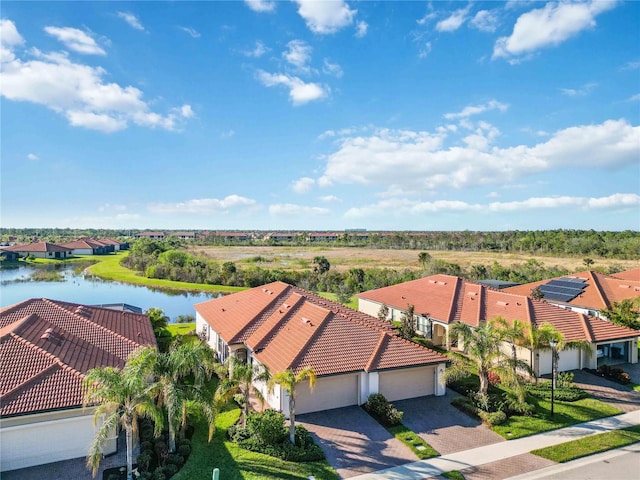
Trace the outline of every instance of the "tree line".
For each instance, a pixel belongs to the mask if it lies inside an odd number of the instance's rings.
[[[179,243],[172,240],[157,240],[141,239],[132,243],[130,253],[123,261],[124,266],[142,273],[147,277],[202,284],[247,287],[251,288],[276,281],[281,281],[310,290],[336,293],[339,301],[346,302],[353,294],[404,282],[435,274],[449,274],[474,281],[488,278],[519,283],[526,283],[569,274],[568,270],[555,266],[548,266],[539,260],[531,259],[523,263],[506,266],[495,263],[488,265],[478,264],[465,268],[458,264],[435,258],[426,252],[416,252],[416,266],[412,268],[397,269],[385,268],[352,268],[343,272],[332,268],[329,260],[322,256],[314,257],[313,268],[296,271],[277,268],[269,269],[255,264],[239,265],[231,261],[221,262],[202,256],[192,254],[180,248]],[[613,273],[620,270],[613,267],[605,273]],[[584,261],[587,266],[588,257]]]
[[[537,255],[582,256],[593,256],[631,260],[640,258],[640,232],[631,230],[617,231],[555,229],[538,231],[486,231],[374,232],[342,232],[336,239],[310,242],[307,232],[300,232],[287,241],[275,240],[262,231],[246,231],[249,240],[240,240],[212,234],[200,234],[192,243],[203,245],[279,245],[306,246],[308,245],[397,249],[506,252]],[[74,240],[81,237],[112,237],[129,240],[140,230],[74,229],[0,228],[0,240],[5,243],[11,238],[19,242],[24,243],[37,239],[54,243]],[[166,231],[167,235],[171,236],[171,231]]]

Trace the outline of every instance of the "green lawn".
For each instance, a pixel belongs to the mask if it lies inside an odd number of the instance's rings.
[[[318,292],[318,296],[319,295],[330,300],[335,302],[340,303],[337,299],[337,298],[336,294],[327,292]],[[344,305],[355,310],[359,309],[358,308],[358,301],[356,296],[352,294],[350,302]]]
[[[438,456],[440,454],[415,433],[403,425],[402,424],[392,427],[388,427],[387,430],[414,452],[419,459],[426,459]]]
[[[195,323],[172,323],[167,326],[167,330],[171,333],[172,337],[176,337],[178,335],[185,335],[191,332],[195,329]]]
[[[555,412],[552,420],[550,416],[551,402],[547,400],[535,399],[536,407],[536,413],[532,416],[512,416],[505,423],[492,427],[492,430],[507,439],[513,439],[569,426],[575,424],[622,413],[620,410],[605,403],[591,398],[586,398],[573,402],[555,401]]]
[[[326,461],[302,463],[289,462],[243,449],[227,440],[226,433],[227,428],[234,424],[240,416],[240,408],[230,403],[227,408],[219,414],[216,424],[216,432],[211,442],[207,443],[207,427],[201,423],[197,424],[195,433],[192,439],[192,452],[185,466],[172,479],[177,480],[211,480],[213,468],[218,468],[220,472],[220,479],[229,480],[278,480],[307,479],[312,475],[319,480],[339,480],[338,476]]]
[[[243,287],[235,287],[219,285],[212,285],[173,281],[161,279],[152,279],[144,277],[133,271],[120,265],[120,261],[129,254],[125,251],[110,255],[95,257],[100,261],[89,268],[89,272],[101,278],[135,284],[161,288],[181,290],[204,291],[234,292],[247,289]]]
[[[624,429],[612,431],[583,438],[553,446],[532,451],[531,453],[556,462],[563,463],[578,458],[640,442],[640,426],[635,426]]]

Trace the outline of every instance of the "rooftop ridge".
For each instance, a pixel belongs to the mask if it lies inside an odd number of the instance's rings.
[[[380,332],[380,336],[375,348],[369,360],[365,366],[365,371],[372,371],[375,364],[379,359],[381,355],[383,347],[386,342],[386,337],[388,336],[385,332]]]
[[[254,319],[260,319],[264,315],[270,310],[274,310],[283,302],[286,297],[288,291],[290,290],[289,285],[284,289],[265,305],[254,317]],[[255,325],[255,322],[250,322],[245,325],[231,338],[229,340],[228,344],[238,343],[249,329]],[[264,292],[268,284],[261,287],[254,287],[257,288],[261,288]],[[260,329],[260,326],[256,327]]]
[[[459,299],[459,293],[461,286],[465,282],[459,277],[454,277],[456,282],[452,298],[450,303],[449,310],[449,316],[447,320],[448,324],[455,322],[455,307]]]
[[[293,358],[289,364],[288,368],[295,368],[292,366],[296,365],[297,361],[304,356],[308,350],[310,346],[314,344],[314,340],[319,336],[324,329],[324,326],[328,323],[328,319],[334,315],[334,313],[328,310],[327,313],[318,324],[316,329],[313,332],[302,348],[300,350]]]
[[[264,347],[268,343],[268,339],[273,336],[274,332],[282,326],[286,319],[287,319],[293,315],[299,310],[305,298],[296,292],[292,292],[299,296],[294,303],[290,306],[274,324],[274,325],[267,330],[260,338],[256,340],[253,350],[256,351]],[[278,305],[265,321],[251,336],[247,338],[246,343],[255,335],[259,332],[262,327],[268,322],[269,318],[272,318],[275,313],[275,310],[283,306],[285,301],[292,297],[290,296],[283,295],[283,302]],[[286,291],[282,293],[288,292]]]
[[[390,323],[389,326],[385,325],[378,319],[362,312],[357,311],[325,298],[296,286],[292,286],[294,290],[298,290],[304,296],[309,298],[314,303],[333,312],[336,315],[348,321],[362,325],[377,331],[394,331]]]
[[[593,271],[588,271],[589,276],[593,279],[594,286],[598,295],[607,309],[611,309],[611,306],[603,291],[603,288],[599,280]]]
[[[594,340],[594,336],[592,330],[591,332],[591,327],[590,323],[585,315],[581,313],[578,313],[580,322],[581,325],[589,342],[593,342]]]
[[[5,405],[8,400],[27,389],[30,384],[32,384],[35,379],[40,378],[47,376],[51,372],[59,368],[59,364],[55,363],[50,364],[36,375],[28,378],[23,382],[17,385],[12,389],[6,392],[2,396],[2,400]]]

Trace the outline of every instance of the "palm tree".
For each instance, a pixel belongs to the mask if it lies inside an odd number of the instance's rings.
[[[463,342],[463,351],[467,357],[477,369],[478,375],[480,381],[479,394],[486,398],[489,384],[489,372],[496,372],[507,386],[511,387],[521,399],[525,398],[521,386],[521,379],[517,372],[518,368],[528,372],[531,370],[528,364],[521,360],[511,358],[501,349],[502,342],[506,341],[505,332],[487,321],[475,329],[463,323],[457,322],[452,325],[449,330],[449,335],[458,336]],[[445,371],[445,378],[450,379],[460,378],[469,375],[468,366],[459,360],[454,362],[452,366]]]
[[[548,323],[543,323],[540,327],[531,323],[525,336],[525,341],[523,346],[531,350],[533,356],[536,350],[552,350],[555,358],[556,366],[561,351],[566,350],[579,350],[583,351],[590,356],[592,349],[592,344],[585,340],[567,341],[564,340],[564,335],[552,325]],[[556,342],[556,347],[552,349],[551,344],[552,340]]]
[[[207,381],[211,380],[216,367],[214,351],[204,342],[174,344],[167,353],[160,353],[152,349],[155,353],[155,360],[154,371],[157,381],[158,405],[166,407],[169,431],[169,452],[175,452],[176,448],[175,439],[178,423],[182,429],[186,424],[188,405],[194,403],[201,407],[209,422],[209,431],[213,429],[211,422],[215,420],[212,410],[213,397],[208,398],[205,394]]]
[[[86,375],[83,384],[85,390],[83,406],[97,404],[94,416],[94,424],[103,416],[103,421],[90,447],[87,459],[87,466],[92,469],[93,476],[96,475],[102,455],[101,447],[119,424],[125,429],[126,435],[127,461],[127,479],[132,480],[132,467],[133,435],[137,430],[138,418],[142,417],[151,418],[155,423],[155,434],[159,435],[162,430],[164,421],[162,413],[155,403],[153,393],[156,387],[150,379],[153,368],[152,356],[149,355],[147,347],[141,347],[131,353],[124,367],[120,369],[113,367],[101,367],[90,370]]]
[[[495,327],[501,330],[502,334],[503,340],[509,343],[511,347],[511,352],[512,356],[511,360],[513,369],[515,375],[517,367],[517,347],[526,343],[527,331],[527,324],[517,319],[509,322],[503,317],[497,317],[491,322]]]
[[[234,360],[231,367],[230,377],[226,387],[229,391],[227,394],[231,396],[236,393],[241,393],[243,396],[243,410],[242,425],[245,427],[250,405],[250,396],[251,392],[264,406],[264,398],[261,391],[253,383],[258,381],[265,382],[269,382],[270,378],[270,373],[266,368],[258,364],[253,365],[236,360]]]
[[[295,444],[295,395],[296,397],[295,387],[301,382],[308,379],[311,390],[315,387],[316,379],[316,375],[314,370],[310,365],[301,369],[297,374],[291,369],[276,373],[271,378],[268,383],[269,392],[272,392],[275,384],[279,384],[283,388],[289,393],[289,405],[290,425],[289,436],[291,444]]]

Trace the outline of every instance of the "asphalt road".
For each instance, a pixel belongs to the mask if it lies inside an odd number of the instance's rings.
[[[640,480],[640,442],[622,448],[561,464],[556,465],[508,479],[509,480]]]

